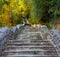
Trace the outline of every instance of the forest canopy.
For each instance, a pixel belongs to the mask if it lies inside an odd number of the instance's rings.
[[[5,26],[9,27],[14,26],[18,24],[22,24],[22,17],[23,17],[27,18],[30,23],[33,24],[45,24],[49,26],[50,26],[55,23],[56,20],[60,19],[60,0],[0,0],[0,26],[3,27],[1,26]]]

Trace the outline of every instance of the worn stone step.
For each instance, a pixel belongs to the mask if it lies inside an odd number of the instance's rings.
[[[59,57],[56,55],[52,56],[54,55],[8,55],[5,57]]]
[[[29,33],[33,34],[40,33],[42,31],[29,31],[25,34],[31,34]],[[25,31],[24,30],[24,32],[25,32]]]
[[[22,40],[16,39],[18,40],[7,40],[10,41],[15,42],[24,41],[28,39],[20,39]],[[48,42],[50,41],[43,39],[45,40],[40,40],[37,38],[34,39],[36,40],[42,42]],[[32,39],[33,42],[35,40],[33,39]]]
[[[4,55],[13,55],[17,54],[20,55],[29,55],[27,54],[32,55],[44,55],[44,52],[32,52],[24,53],[20,52],[22,53],[4,53]],[[55,53],[48,53],[45,55],[58,55]],[[46,52],[45,51],[45,53],[46,53]]]
[[[47,45],[48,46],[53,44],[49,43],[34,43],[28,42],[30,43],[6,43],[9,45],[21,45],[19,46],[24,45]]]
[[[13,54],[17,54],[15,53],[21,54],[25,54],[26,56],[26,52],[27,53],[31,54],[28,52],[39,52],[37,53],[41,52],[39,53],[44,52],[46,53],[47,51],[47,55],[55,55],[56,53],[56,51],[54,50],[44,50],[40,49],[40,52],[38,49],[32,50],[27,50],[29,51],[25,50],[19,50],[18,48],[14,50],[13,49],[9,50],[6,50],[5,53],[11,54],[9,55]],[[18,50],[17,51],[17,49],[18,49]],[[6,51],[7,51],[8,52],[6,52]]]
[[[17,38],[20,40],[22,39],[23,40],[28,40],[26,39],[33,40],[41,40],[45,41],[41,38],[37,38],[40,36],[36,37],[32,38],[34,37],[30,38],[32,37],[27,38],[29,37],[24,38],[26,37],[22,38],[24,37]]]
[[[50,42],[47,40],[41,40],[37,39],[39,40],[35,39],[30,39],[32,40],[28,39],[22,39],[20,40],[10,40],[7,42],[24,42],[28,41],[35,42]]]
[[[18,44],[17,45],[11,44],[13,45],[6,45],[9,46],[40,46],[45,47],[50,46],[48,47],[53,47],[53,45],[48,45],[46,44],[47,45],[39,44],[41,45],[33,44],[26,44],[28,45],[22,44],[24,45],[20,44],[22,45]]]
[[[22,36],[29,35],[35,35],[39,34],[40,36],[41,32],[42,31],[33,31],[35,32],[30,31],[26,32],[24,30],[24,33],[20,34],[18,34],[18,36]]]
[[[3,52],[11,53],[16,52],[14,53],[25,52],[31,52],[35,51],[40,52],[51,52],[49,53],[53,52],[56,52],[56,50],[50,50],[38,49],[24,49],[22,50],[18,49],[14,49],[16,50],[10,49],[12,50],[6,50]]]
[[[48,47],[44,46],[7,46],[7,48],[5,48],[9,50],[12,49],[39,49],[50,50],[55,50],[55,47],[47,46]]]
[[[47,49],[49,50],[45,49],[20,49],[16,48],[18,49],[9,49],[8,51],[8,49],[3,52],[6,54],[13,54],[11,55],[16,54],[26,54],[24,55],[29,54],[34,54],[34,53],[38,54],[42,54],[42,52],[48,55],[57,55],[57,54],[56,50],[52,49],[54,50],[51,50]]]
[[[40,49],[42,48],[43,49],[55,49],[57,47],[47,46],[7,46],[7,49],[14,49],[18,48],[16,49],[25,48],[35,48],[38,49],[36,48]]]
[[[11,45],[13,46],[9,45],[8,44],[7,48],[57,48],[55,47],[54,47],[50,45],[51,46],[41,45],[43,46],[39,45],[41,46],[37,45],[28,45],[30,46],[26,45],[25,46],[21,46]]]
[[[37,40],[32,40],[26,39],[28,40],[22,40],[18,41],[16,40],[17,41],[13,40],[9,40],[8,43],[30,43],[28,42],[37,43],[51,43],[49,41],[45,41],[39,40],[35,39]]]
[[[2,55],[57,55],[57,53],[53,52],[55,53],[51,53],[43,52],[39,52],[33,51],[35,52],[27,52],[23,53],[25,52],[13,53],[5,53]]]

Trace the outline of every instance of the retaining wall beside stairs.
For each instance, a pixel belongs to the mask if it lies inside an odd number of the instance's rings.
[[[47,27],[42,25],[41,27],[40,25],[40,31],[42,35],[42,37],[49,40],[50,42],[51,40],[51,42],[56,48],[58,54],[60,57],[60,32],[57,30],[48,30],[48,28]]]
[[[20,32],[23,27],[22,24],[20,27],[14,26],[16,27],[9,28],[4,32],[3,33],[1,37],[0,38],[0,55],[1,57],[2,53],[4,50],[7,44],[8,40],[10,40],[15,39],[18,33],[20,33]]]

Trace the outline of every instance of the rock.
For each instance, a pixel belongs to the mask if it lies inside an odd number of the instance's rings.
[[[60,31],[60,19],[58,19],[53,26],[53,29],[56,29]]]
[[[60,33],[57,29],[53,29],[52,28],[51,33],[53,33],[53,37],[55,35],[60,38]]]
[[[16,26],[13,27],[9,29],[11,30],[11,31],[15,33],[16,30]]]
[[[25,24],[19,24],[15,26],[18,28],[16,29],[20,29],[22,25],[23,26]]]
[[[4,37],[7,33],[7,31],[10,29],[6,27],[2,27],[1,29],[0,27],[0,39]]]

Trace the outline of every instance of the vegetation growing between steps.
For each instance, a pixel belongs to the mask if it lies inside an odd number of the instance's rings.
[[[59,19],[60,19],[60,0],[0,0],[0,26],[5,26],[9,27],[14,26],[18,24],[21,24],[22,22],[22,17],[23,17],[27,18],[30,23],[33,24],[44,24],[48,26],[50,29],[54,23]]]
[[[36,51],[34,51],[33,54],[38,54],[38,52]]]

